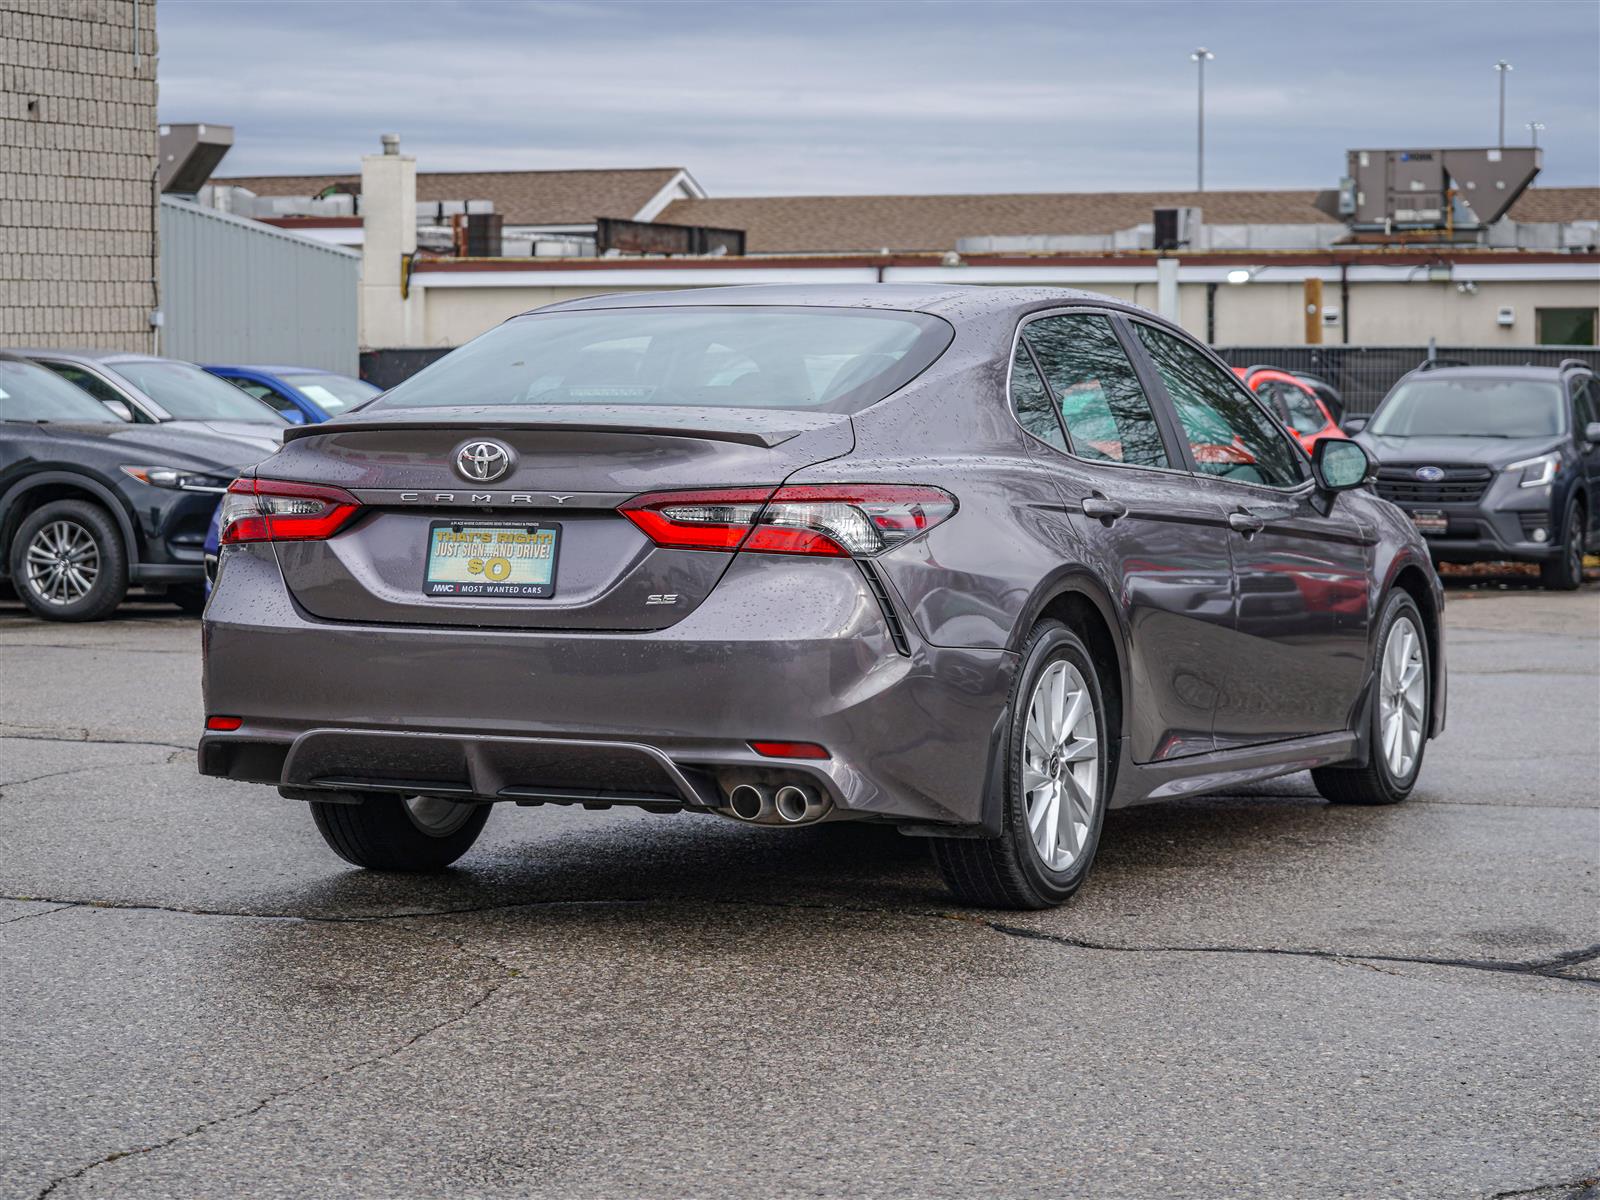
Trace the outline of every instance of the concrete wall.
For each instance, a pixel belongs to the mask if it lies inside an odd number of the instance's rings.
[[[1476,294],[1459,292],[1455,283],[1426,281],[1357,283],[1350,285],[1349,312],[1340,312],[1340,322],[1350,321],[1350,344],[1426,345],[1430,337],[1445,346],[1523,346],[1535,343],[1535,309],[1543,307],[1600,307],[1600,266],[1594,267],[1595,281],[1480,282]],[[444,286],[439,274],[419,273],[412,294],[421,314],[411,325],[422,332],[416,346],[452,346],[461,344],[511,316],[556,301],[590,295],[672,288],[600,286],[604,276],[598,272],[596,285],[543,287],[521,285],[493,286],[491,276],[477,275],[472,286]],[[1303,282],[1256,282],[1240,285],[1218,284],[1215,293],[1215,343],[1223,345],[1292,345],[1304,343]],[[1207,332],[1207,284],[1185,283],[1179,285],[1180,321],[1187,329],[1203,339]],[[1074,285],[1153,309],[1157,308],[1157,287],[1153,279],[1147,283],[1075,281]],[[1496,312],[1501,305],[1515,308],[1515,324],[1507,329],[1496,324]],[[1324,283],[1324,305],[1341,304],[1338,282]],[[1342,324],[1323,327],[1323,342],[1330,344],[1343,341]]]
[[[156,304],[153,285],[155,224],[152,182],[157,160],[155,0],[0,0],[0,345],[89,346],[147,351],[152,344],[149,314]]]
[[[361,260],[357,252],[168,197],[161,204],[162,268],[165,319],[160,352],[173,357],[211,363],[300,365],[355,375],[358,367],[357,291]]]

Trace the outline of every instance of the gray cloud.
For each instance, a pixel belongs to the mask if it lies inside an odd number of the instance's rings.
[[[162,119],[232,122],[238,139],[226,165],[233,173],[350,170],[384,130],[400,132],[425,169],[687,165],[714,194],[1151,188],[1191,186],[1194,172],[1194,70],[1187,51],[1204,42],[1219,56],[1208,68],[1208,182],[1212,187],[1332,186],[1350,146],[1492,144],[1496,125],[1494,59],[1511,59],[1508,141],[1525,141],[1524,121],[1545,121],[1546,185],[1600,180],[1600,7],[1586,0],[1508,3],[976,3],[435,3],[164,0],[160,10]]]

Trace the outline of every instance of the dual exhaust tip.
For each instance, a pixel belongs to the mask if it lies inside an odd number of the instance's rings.
[[[729,810],[736,818],[749,823],[800,825],[817,821],[827,814],[832,805],[810,787],[797,784],[787,784],[774,789],[761,784],[742,783],[729,791]]]

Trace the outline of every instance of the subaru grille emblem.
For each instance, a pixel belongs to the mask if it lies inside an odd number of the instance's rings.
[[[1423,466],[1416,469],[1415,476],[1420,481],[1432,483],[1442,480],[1445,474],[1444,470],[1436,466]]]
[[[500,478],[510,469],[512,459],[511,450],[500,443],[489,441],[480,441],[467,444],[458,451],[456,458],[456,468],[463,477],[472,482],[491,482]]]

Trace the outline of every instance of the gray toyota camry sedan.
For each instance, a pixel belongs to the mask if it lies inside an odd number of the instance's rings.
[[[952,890],[968,904],[1036,909],[1067,900],[1090,872],[1107,808],[1196,794],[1305,769],[1332,802],[1387,805],[1407,798],[1445,715],[1442,590],[1413,524],[1371,490],[1372,465],[1354,441],[1323,440],[1311,459],[1208,348],[1152,313],[1102,296],[1063,290],[882,286],[735,288],[574,300],[511,319],[345,418],[288,430],[285,447],[231,487],[221,516],[221,570],[206,615],[204,774],[266,783],[305,803],[331,849],[353,864],[382,871],[439,871],[468,851],[496,804],[684,809],[781,831],[829,820],[884,821],[928,842]]]

